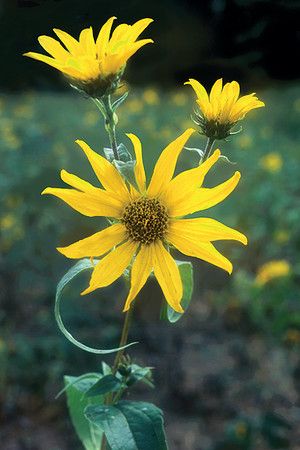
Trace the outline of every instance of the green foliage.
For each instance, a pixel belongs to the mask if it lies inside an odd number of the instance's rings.
[[[179,269],[183,285],[183,295],[181,305],[185,312],[187,310],[191,300],[193,292],[193,266],[190,262],[184,261],[176,261]],[[167,318],[171,323],[175,323],[184,315],[173,310],[170,305],[167,305]]]
[[[112,406],[87,406],[85,410],[85,417],[95,426],[97,426],[104,431],[107,440],[112,450],[167,450],[167,445],[163,427],[163,414],[161,410],[152,404],[143,402],[136,402],[122,401]]]
[[[94,384],[91,387],[85,394],[88,397],[93,397],[99,395],[104,395],[110,392],[114,392],[119,391],[122,385],[121,381],[115,376],[111,374],[109,374],[104,376],[100,379]]]
[[[67,402],[72,422],[78,436],[86,450],[99,450],[99,446],[102,438],[102,430],[94,424],[86,419],[84,413],[85,408],[94,404],[98,405],[103,403],[103,397],[101,396],[89,398],[84,394],[95,384],[95,376],[82,379],[79,379],[75,377],[65,376],[65,383],[67,398]]]

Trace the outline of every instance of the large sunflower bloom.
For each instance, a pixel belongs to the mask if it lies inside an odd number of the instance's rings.
[[[176,162],[185,144],[194,130],[188,129],[164,149],[157,162],[150,182],[147,188],[140,141],[134,134],[128,134],[134,148],[136,159],[135,171],[136,187],[127,184],[115,167],[103,157],[95,152],[83,141],[76,141],[83,150],[103,188],[96,187],[72,174],[62,170],[61,179],[73,188],[46,188],[42,194],[51,194],[61,199],[78,212],[87,216],[107,216],[115,221],[105,229],[66,247],[57,249],[68,258],[97,257],[104,256],[95,266],[91,277],[89,287],[81,293],[86,294],[112,283],[132,264],[131,273],[131,286],[124,308],[126,312],[153,270],[168,303],[176,312],[183,312],[180,304],[183,292],[182,282],[177,264],[170,254],[169,247],[173,246],[186,255],[202,259],[231,273],[233,264],[214,247],[212,242],[224,239],[236,240],[246,244],[248,239],[239,232],[211,218],[194,218],[184,219],[183,216],[212,207],[226,198],[235,188],[240,178],[240,173],[236,172],[230,179],[213,188],[203,188],[202,184],[207,173],[220,156],[220,151],[216,150],[210,158],[198,167],[183,172],[173,178]]]
[[[265,106],[265,104],[256,97],[254,93],[239,97],[240,93],[240,87],[238,82],[234,81],[227,83],[222,87],[222,79],[218,79],[214,84],[209,94],[201,83],[194,79],[190,79],[184,84],[190,84],[196,93],[197,99],[196,101],[202,114],[196,116],[197,123],[201,128],[204,135],[214,139],[224,139],[230,134],[230,130],[238,121],[243,119],[247,113],[253,109]]]
[[[127,61],[134,54],[143,46],[154,41],[147,39],[137,40],[139,36],[153,20],[148,18],[143,19],[138,21],[132,25],[122,24],[116,27],[111,36],[110,35],[113,22],[116,17],[111,17],[102,27],[96,39],[94,39],[92,26],[82,30],[78,41],[67,33],[58,29],[53,30],[62,43],[52,37],[42,36],[38,38],[40,45],[48,52],[50,56],[33,52],[24,53],[24,55],[43,62],[55,68],[71,79],[74,85],[81,88],[91,95],[102,95],[110,90],[114,90],[117,86]]]

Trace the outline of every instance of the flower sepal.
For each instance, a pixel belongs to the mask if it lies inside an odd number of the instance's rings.
[[[167,321],[171,323],[176,323],[184,314],[188,308],[192,297],[193,291],[193,266],[191,262],[187,261],[183,261],[175,260],[179,270],[183,286],[183,294],[181,302],[181,305],[184,310],[184,313],[179,313],[174,310],[166,301],[163,301],[160,314],[160,319]]]
[[[120,143],[117,147],[118,154],[119,158],[118,160],[124,163],[126,163],[133,160],[132,156],[126,147],[123,143]],[[115,159],[113,150],[111,148],[107,147],[104,148],[104,153],[107,160],[112,163]]]

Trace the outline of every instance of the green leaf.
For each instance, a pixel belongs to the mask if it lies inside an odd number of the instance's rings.
[[[87,391],[85,395],[88,397],[91,397],[99,395],[103,395],[109,392],[114,392],[118,391],[121,387],[122,385],[121,381],[115,376],[111,374],[105,376],[100,379]]]
[[[69,331],[65,327],[61,317],[60,310],[60,304],[62,299],[62,295],[65,287],[77,276],[83,272],[87,270],[92,270],[94,266],[98,261],[94,259],[94,265],[89,259],[82,259],[75,264],[63,277],[60,281],[57,286],[55,301],[55,317],[59,328],[66,338],[73,344],[81,349],[91,353],[100,354],[106,354],[113,353],[126,348],[137,343],[138,342],[134,342],[122,347],[111,349],[106,349],[106,350],[89,347],[83,344],[79,341],[75,339]]]
[[[113,102],[112,106],[112,110],[114,111],[124,102],[127,97],[129,93],[128,91],[123,94],[123,95]]]
[[[193,290],[193,267],[191,262],[183,261],[176,261],[179,269],[183,285],[183,295],[181,303],[185,313],[191,301]],[[166,315],[169,322],[174,323],[178,321],[182,317],[184,313],[179,313],[173,310],[171,306],[167,305]],[[164,313],[162,313],[162,317],[164,317]]]
[[[85,392],[95,383],[95,377],[88,378],[65,376],[64,379],[66,390],[67,402],[72,423],[80,440],[86,450],[99,450],[100,444],[102,439],[103,431],[98,427],[87,420],[84,414],[84,411],[87,406],[95,404],[99,405],[103,403],[103,397],[99,396],[92,399],[88,399],[84,397]],[[78,378],[82,378],[79,381]]]
[[[87,406],[85,410],[85,414],[88,420],[94,425],[96,425],[104,431],[107,440],[110,447],[114,450],[167,450],[168,448],[166,441],[163,424],[163,414],[161,410],[152,404],[143,402],[136,402],[122,401],[113,406]]]
[[[134,384],[139,381],[143,381],[146,384],[151,387],[155,387],[154,386],[151,380],[152,380],[152,376],[151,369],[150,367],[142,367],[136,364],[132,364],[131,367],[131,373],[127,382],[127,385],[130,386]]]

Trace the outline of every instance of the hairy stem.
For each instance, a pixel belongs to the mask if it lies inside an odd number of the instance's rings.
[[[92,100],[103,115],[104,119],[105,130],[107,131],[109,137],[110,145],[114,155],[114,159],[119,160],[118,148],[116,136],[116,129],[117,117],[116,113],[114,113],[111,102],[111,95],[106,95],[100,99],[92,98]]]
[[[114,157],[117,161],[119,159],[118,148],[116,136],[116,119],[117,117],[112,108],[111,101],[111,96],[109,95],[103,97],[102,102],[104,106],[105,110],[105,128],[109,136],[110,144],[113,151]]]
[[[215,141],[213,138],[208,138],[206,144],[206,148],[205,146],[203,158],[202,160],[203,162],[207,160],[211,154],[212,149]]]

